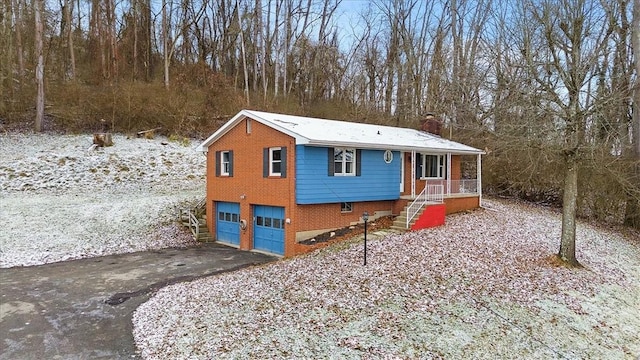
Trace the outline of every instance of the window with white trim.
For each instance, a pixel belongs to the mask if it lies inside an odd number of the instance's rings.
[[[334,176],[356,176],[356,150],[353,148],[334,148]]]
[[[421,169],[421,178],[426,179],[445,179],[445,155],[436,155],[422,154]]]
[[[344,213],[349,213],[353,211],[353,203],[351,202],[342,202],[341,205],[341,212]]]
[[[279,147],[275,147],[273,148],[269,148],[269,176],[281,176],[282,172],[282,149]]]
[[[220,151],[220,175],[223,176],[229,176],[230,174],[231,168],[230,151]]]

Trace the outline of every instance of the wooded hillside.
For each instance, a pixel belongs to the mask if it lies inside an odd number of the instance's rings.
[[[368,0],[93,0],[83,1],[3,0],[0,4],[0,126],[5,129],[26,128],[66,131],[94,131],[107,124],[112,131],[131,132],[160,126],[167,135],[206,136],[240,109],[249,108],[415,128],[425,113],[433,113],[444,122],[443,135],[486,150],[483,179],[485,192],[518,196],[529,200],[564,205],[564,210],[601,221],[640,226],[640,111],[633,111],[640,100],[637,81],[639,63],[635,61],[633,48],[640,48],[640,12],[630,0],[601,1],[597,0]]]

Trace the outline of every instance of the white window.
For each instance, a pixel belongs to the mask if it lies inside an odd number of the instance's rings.
[[[223,176],[229,176],[230,174],[231,166],[230,155],[230,151],[221,151],[220,154],[220,175]]]
[[[269,148],[269,176],[282,176],[282,149],[279,147],[275,147],[273,148]]]
[[[356,176],[356,150],[352,148],[334,148],[334,176]]]
[[[445,179],[445,155],[432,155],[422,154],[421,169],[421,178],[430,179]]]
[[[351,202],[342,202],[341,205],[341,212],[344,213],[349,213],[353,211],[353,203]]]

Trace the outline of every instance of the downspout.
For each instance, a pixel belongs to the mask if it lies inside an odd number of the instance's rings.
[[[411,197],[415,199],[416,194],[415,193],[416,170],[416,153],[414,149],[411,153]]]
[[[447,186],[447,190],[446,194],[449,195],[451,194],[451,153],[447,153],[447,183],[446,181]]]
[[[479,206],[482,207],[482,182],[481,167],[482,165],[481,154],[478,154],[477,159],[477,190],[479,197]]]

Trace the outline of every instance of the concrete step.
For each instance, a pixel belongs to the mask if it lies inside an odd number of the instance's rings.
[[[389,228],[391,229],[402,232],[407,232],[409,229],[404,228],[404,227],[393,225]]]
[[[214,240],[210,233],[207,232],[203,233],[201,232],[196,240],[200,242],[214,242]]]

